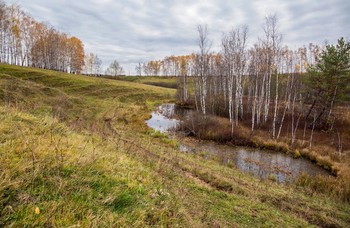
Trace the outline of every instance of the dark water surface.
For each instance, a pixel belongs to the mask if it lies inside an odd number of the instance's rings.
[[[328,172],[310,161],[302,158],[295,159],[290,155],[284,153],[253,148],[222,145],[209,141],[196,141],[190,145],[181,142],[180,150],[184,152],[199,153],[203,153],[204,156],[212,157],[220,161],[224,164],[233,166],[243,171],[251,173],[256,176],[262,178],[274,178],[278,182],[282,183],[291,181],[296,178],[302,173],[305,173],[312,176],[319,175],[330,175]],[[146,121],[146,122],[149,127],[167,134],[173,133],[176,126],[180,123],[179,119],[184,118],[189,111],[179,108],[174,104],[165,104],[158,107],[152,114],[152,118]]]

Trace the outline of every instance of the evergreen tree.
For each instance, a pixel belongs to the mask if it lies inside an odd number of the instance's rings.
[[[306,116],[307,119],[313,111],[315,117],[312,123],[323,128],[327,127],[330,122],[334,105],[339,102],[344,100],[346,96],[346,92],[350,81],[350,76],[349,72],[350,66],[350,43],[345,41],[344,38],[340,38],[337,45],[327,45],[325,49],[321,53],[320,57],[317,61],[316,65],[309,67],[308,72],[308,77],[306,81],[307,90],[312,99],[312,104]]]

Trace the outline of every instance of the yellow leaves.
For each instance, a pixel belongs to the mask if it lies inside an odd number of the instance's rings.
[[[40,214],[40,210],[39,207],[36,207],[35,210],[35,214],[38,214],[36,215]]]
[[[14,24],[16,25],[13,25],[11,29],[12,33],[15,37],[15,38],[19,39],[20,35],[20,30],[18,24]]]
[[[305,60],[303,64],[304,69],[306,69],[309,65]]]
[[[71,59],[72,62],[71,67],[73,68],[73,72],[74,71],[80,72],[82,68],[85,64],[84,60],[85,56],[84,47],[83,42],[78,38],[74,36],[66,40],[70,49],[72,60]],[[89,61],[93,61],[95,57],[91,57],[93,58]]]
[[[308,67],[309,65],[307,61],[303,61],[299,64],[295,64],[295,72],[305,72],[305,71]]]

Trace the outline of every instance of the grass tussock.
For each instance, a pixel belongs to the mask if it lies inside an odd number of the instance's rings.
[[[259,148],[264,149],[275,151],[279,151],[285,153],[289,153],[292,151],[289,145],[285,142],[269,139],[267,140],[263,138],[258,136],[254,136],[251,140],[252,144]]]
[[[308,191],[312,194],[316,192],[320,192],[327,195],[331,195],[332,197],[336,198],[341,201],[350,202],[350,186],[349,181],[350,175],[349,171],[336,178],[330,177],[316,177],[311,178],[308,176],[301,176],[297,182],[298,185],[303,187],[307,187]]]

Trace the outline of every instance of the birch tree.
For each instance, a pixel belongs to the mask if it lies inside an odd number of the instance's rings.
[[[267,94],[266,105],[266,110],[268,111],[270,100],[270,94],[271,82],[272,74],[274,74],[276,78],[275,87],[275,101],[273,118],[272,125],[272,137],[275,138],[276,136],[276,126],[278,106],[279,96],[279,75],[282,70],[278,68],[282,65],[280,64],[281,58],[281,47],[282,36],[279,31],[278,24],[278,19],[276,15],[266,17],[265,33],[267,40],[267,51],[269,55],[267,59],[268,63],[268,84],[267,88],[268,88]]]
[[[231,32],[230,32],[223,35],[222,42],[222,51],[224,66],[224,72],[226,76],[227,80],[227,91],[228,105],[229,117],[231,124],[233,133],[233,126],[238,124],[239,114],[243,115],[243,93],[242,78],[245,71],[246,65],[246,55],[245,51],[246,47],[247,31],[247,27],[233,29]]]
[[[97,56],[99,55],[95,55],[94,58],[93,66],[94,74],[97,76],[101,74],[102,70],[102,60]]]
[[[197,29],[199,34],[198,41],[198,45],[200,50],[196,57],[196,65],[197,75],[198,77],[196,81],[197,83],[201,110],[202,114],[206,115],[207,113],[206,101],[207,95],[207,84],[209,73],[209,54],[211,46],[211,42],[208,37],[208,31],[207,27],[208,26],[198,25]]]
[[[135,67],[136,74],[139,76],[142,76],[142,64],[140,63],[138,63]]]
[[[116,76],[124,74],[124,72],[123,67],[119,64],[117,60],[114,60],[109,66],[106,71],[106,74],[109,75]]]

